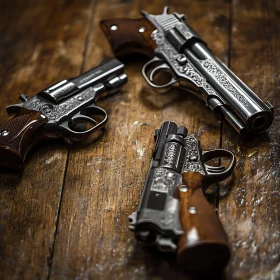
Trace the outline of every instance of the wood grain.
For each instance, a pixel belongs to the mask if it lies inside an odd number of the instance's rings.
[[[54,82],[77,75],[102,61],[114,57],[98,24],[102,18],[122,17],[140,18],[140,9],[157,14],[168,4],[171,10],[186,14],[188,22],[201,36],[217,56],[231,67],[262,99],[271,101],[275,108],[275,121],[268,134],[245,141],[226,123],[222,123],[203,102],[179,89],[161,95],[154,92],[146,83],[141,75],[142,57],[135,63],[126,63],[126,71],[129,81],[120,92],[97,103],[108,112],[109,120],[103,137],[88,146],[78,147],[57,141],[40,145],[28,156],[25,170],[20,174],[1,167],[0,177],[0,278],[9,279],[195,279],[195,277],[181,274],[175,262],[177,257],[141,247],[128,229],[127,217],[136,209],[148,170],[154,145],[153,133],[165,120],[173,120],[179,125],[184,125],[200,139],[203,149],[227,148],[237,154],[238,161],[233,180],[220,186],[220,218],[229,236],[233,248],[231,265],[228,269],[227,279],[277,279],[279,275],[279,175],[279,102],[276,91],[280,89],[279,78],[279,12],[274,1],[257,1],[189,0],[149,1],[131,0],[127,1],[61,0],[24,0],[0,2],[0,70],[1,124],[8,119],[4,107],[18,102],[18,96],[23,93],[32,95]]]
[[[163,121],[173,120],[188,127],[190,133],[194,133],[200,137],[204,147],[218,148],[220,126],[219,119],[208,110],[202,102],[184,92],[178,90],[161,96],[149,88],[141,76],[141,66],[143,62],[137,64],[127,63],[126,70],[129,80],[123,91],[104,101],[101,106],[109,112],[109,121],[104,137],[97,142],[90,145],[88,149],[72,150],[69,157],[69,161],[56,241],[52,269],[51,278],[57,279],[73,277],[95,279],[111,279],[112,275],[117,279],[169,279],[181,277],[178,267],[175,265],[176,257],[165,256],[156,251],[150,252],[144,249],[135,242],[134,235],[128,229],[128,216],[136,209],[147,173],[151,158],[151,153],[154,146],[153,131],[161,126]],[[152,13],[162,12],[162,3],[148,4],[141,2],[122,2],[109,6],[108,1],[102,1],[97,4],[93,22],[92,35],[89,40],[87,57],[94,57],[100,59],[104,57],[113,57],[110,48],[98,25],[101,18],[110,18],[118,6],[118,16],[139,17],[138,10],[145,9]],[[209,18],[194,13],[192,17],[202,24],[209,26]],[[221,13],[227,4],[222,3],[219,8]],[[227,33],[226,28],[218,31]],[[190,5],[197,8],[197,2]],[[181,6],[177,12],[184,12]],[[209,7],[215,2],[210,1]]]
[[[21,93],[33,95],[40,90],[60,80],[74,76],[80,72],[90,13],[88,11],[91,5],[90,1],[42,1],[30,1],[15,1],[1,2],[1,46],[0,50],[1,80],[1,123],[9,119],[4,109],[7,105],[19,102],[18,98]],[[48,277],[58,216],[68,150],[67,145],[58,140],[54,142],[42,144],[28,156],[25,169],[21,174],[1,168],[0,175],[0,241],[0,257],[0,279],[43,279]]]
[[[263,135],[247,141],[239,138],[228,126],[224,126],[223,137],[223,147],[232,150],[237,156],[237,163],[233,188],[220,207],[221,213],[225,220],[225,224],[233,249],[232,272],[234,279],[280,279],[280,233],[279,212],[280,206],[279,193],[280,189],[279,140],[279,104],[279,68],[280,58],[279,54],[280,44],[280,19],[274,1],[233,1],[232,6],[232,23],[231,56],[230,65],[234,72],[250,86],[264,101],[269,100],[274,106],[275,120],[267,135]]]
[[[212,206],[208,203],[203,192],[206,187],[206,183],[205,176],[197,172],[184,172],[182,175],[182,184],[178,186],[176,190],[180,205],[179,211],[180,219],[180,223],[184,232],[179,238],[178,243],[178,261],[184,270],[205,274],[210,274],[222,272],[225,268],[230,258],[230,248],[227,235],[219,219],[214,211]]]

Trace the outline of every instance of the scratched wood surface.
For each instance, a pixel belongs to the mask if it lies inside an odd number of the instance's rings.
[[[179,273],[172,256],[144,249],[135,242],[133,235],[128,229],[127,217],[136,209],[147,172],[154,143],[152,134],[165,120],[173,120],[180,125],[184,125],[201,140],[203,149],[226,148],[232,150],[237,156],[238,163],[231,184],[220,184],[219,209],[220,217],[228,233],[233,250],[232,262],[227,269],[227,279],[280,279],[279,239],[280,235],[279,220],[280,157],[279,142],[280,117],[278,92],[280,88],[280,13],[277,1],[246,0],[162,1],[56,0],[26,1],[14,0],[0,3],[0,71],[1,123],[8,120],[4,107],[18,102],[18,96],[22,93],[32,95],[50,84],[76,75],[113,56],[108,44],[99,27],[99,21],[104,18],[119,17],[139,18],[139,10],[144,9],[151,13],[160,13],[164,5],[169,5],[172,11],[187,14],[188,21],[207,43],[216,55],[227,64],[264,100],[269,100],[275,107],[275,122],[267,134],[245,141],[208,109],[203,102],[178,89],[162,96],[154,92],[144,81],[140,73],[142,62],[125,64],[129,81],[118,94],[97,103],[108,112],[110,118],[103,137],[94,143],[80,147],[69,145],[60,140],[40,144],[28,157],[24,171],[19,173],[0,168],[0,279],[193,279]]]

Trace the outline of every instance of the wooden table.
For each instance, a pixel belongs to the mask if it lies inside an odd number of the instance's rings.
[[[279,211],[280,165],[280,96],[280,6],[278,1],[270,1],[176,0],[163,1],[55,0],[0,1],[0,56],[1,68],[0,91],[1,103],[0,108],[1,124],[9,119],[4,109],[10,104],[18,103],[18,96],[23,93],[33,95],[43,88],[56,82],[76,75],[113,56],[109,46],[99,27],[99,21],[104,18],[119,17],[138,18],[140,9],[144,9],[151,13],[160,13],[167,3],[173,11],[186,14],[188,21],[207,43],[216,55],[223,61],[265,101],[269,101],[274,105],[275,119],[267,134],[258,136],[249,141],[243,139],[198,99],[179,89],[164,95],[157,94],[146,84],[141,75],[142,61],[127,64],[125,69],[130,80],[119,93],[102,101],[97,104],[107,110],[110,119],[103,137],[88,146],[80,147],[69,145],[59,140],[41,144],[28,156],[25,168],[21,173],[2,168],[0,174],[0,279],[193,279],[177,271],[173,258],[164,254],[144,249],[136,243],[133,235],[128,228],[127,217],[136,209],[149,165],[154,144],[152,133],[166,120],[174,120],[180,125],[184,125],[201,140],[203,149],[225,148],[235,152],[238,161],[231,183],[220,184],[219,203],[219,216],[228,234],[232,248],[232,259],[227,271],[227,279],[280,279]]]

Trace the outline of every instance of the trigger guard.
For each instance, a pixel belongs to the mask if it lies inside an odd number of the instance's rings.
[[[142,74],[148,84],[153,87],[156,88],[160,89],[161,88],[166,88],[177,82],[177,81],[173,76],[169,82],[163,85],[157,85],[153,83],[153,79],[156,73],[158,73],[158,71],[162,69],[166,69],[170,70],[170,68],[164,61],[159,58],[156,57],[146,63],[143,67],[142,70]],[[148,77],[146,73],[147,72],[147,68],[155,62],[158,62],[163,63],[153,69]]]
[[[71,123],[75,123],[73,122],[82,120],[90,122],[94,124],[98,123],[96,121],[96,120],[86,115],[82,114],[81,115],[79,111],[78,113],[73,116],[70,120]]]
[[[70,125],[73,119],[81,119],[90,121],[90,122],[95,124],[96,125],[89,129],[88,130],[79,132],[72,129],[69,125],[69,120],[67,119],[62,122],[58,125],[58,132],[59,136],[68,138],[70,140],[78,142],[83,141],[92,133],[95,131],[100,129],[104,127],[108,119],[108,118],[107,114],[105,110],[97,106],[89,106],[87,107],[82,109],[81,111],[87,113],[85,112],[89,111],[89,114],[82,114],[79,112],[72,116],[70,121]],[[104,116],[104,119],[98,123],[92,118],[87,115],[93,115],[93,114],[97,115],[101,115]]]
[[[228,178],[231,174],[235,166],[236,160],[235,156],[230,151],[221,149],[216,150],[206,151],[202,153],[202,160],[203,160],[207,174],[206,178],[208,183],[208,185],[222,181]],[[223,166],[212,167],[204,163],[217,157],[222,157],[232,159],[228,168],[226,168]]]
[[[164,63],[154,68],[151,72],[149,76],[149,77],[152,82],[154,77],[161,69],[165,69],[170,70],[170,67],[166,64]]]

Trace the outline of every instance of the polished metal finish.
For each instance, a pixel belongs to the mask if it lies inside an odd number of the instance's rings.
[[[190,214],[196,214],[197,212],[197,208],[195,206],[191,206],[191,208],[190,206],[188,210]]]
[[[183,192],[187,192],[189,188],[185,185],[181,185],[179,188],[180,191]]]
[[[199,140],[193,135],[187,136],[187,127],[178,127],[174,122],[168,121],[162,124],[161,128],[155,131],[156,144],[153,152],[153,156],[138,210],[129,216],[129,229],[135,232],[135,237],[143,244],[156,246],[162,251],[169,251],[174,252],[177,248],[177,239],[183,232],[179,218],[179,203],[177,191],[177,186],[181,192],[189,192],[189,187],[182,184],[182,172],[198,172],[205,176],[205,180],[208,185],[225,179],[231,175],[235,164],[235,157],[231,152],[224,150],[216,150],[204,152],[201,151]],[[217,157],[225,157],[231,160],[227,169],[223,166],[213,167],[206,164],[205,162]],[[188,210],[190,214],[196,214],[199,209],[190,206]]]
[[[77,77],[61,81],[43,90],[29,99],[26,95],[21,95],[21,98],[24,102],[20,104],[11,105],[7,107],[8,113],[13,114],[17,112],[20,108],[24,108],[41,112],[41,119],[48,118],[48,122],[45,124],[44,131],[48,136],[53,138],[64,137],[69,140],[76,141],[84,141],[92,133],[104,127],[107,121],[107,114],[105,110],[95,105],[98,98],[114,93],[128,80],[124,72],[124,65],[116,59],[100,65],[84,73]],[[3,131],[1,135],[5,136],[7,132]]]
[[[199,91],[192,92],[205,101],[206,105],[212,109],[221,113],[224,117],[234,128],[240,135],[256,134],[264,132],[271,124],[273,120],[273,106],[268,102],[264,102],[223,63],[217,58],[213,54],[196,32],[186,23],[184,16],[176,13],[168,14],[168,8],[166,7],[161,15],[153,15],[143,11],[142,14],[155,26],[156,30],[152,32],[151,36],[157,45],[154,58],[145,64],[142,71],[143,75],[148,83],[155,88],[168,88],[174,84],[178,83],[182,86],[188,82],[201,90]],[[162,72],[168,70],[172,72],[172,76],[167,84],[156,84],[154,77]]]

